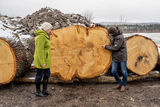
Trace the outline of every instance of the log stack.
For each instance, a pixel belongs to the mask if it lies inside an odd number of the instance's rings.
[[[51,71],[51,75],[58,75],[61,79],[66,81],[71,80],[73,79],[71,78],[77,77],[82,79],[87,78],[92,78],[96,76],[99,76],[107,72],[111,65],[112,60],[111,53],[110,51],[104,50],[105,49],[100,46],[105,44],[109,45],[111,43],[110,42],[107,30],[105,28],[99,27],[91,28],[87,29],[83,26],[75,25],[76,26],[71,26],[56,30],[52,30],[51,45],[52,64]]]
[[[108,31],[104,28],[100,27],[91,28],[87,29],[86,27],[78,25],[73,25],[75,26],[70,26],[56,30],[52,30],[51,43],[51,49],[52,61],[51,74],[52,76],[56,75],[60,78],[65,81],[71,80],[76,77],[82,79],[93,78],[102,75],[107,72],[111,65],[112,59],[112,53],[109,51],[101,47],[101,45],[110,45],[110,40],[108,35]],[[27,49],[24,46],[19,39],[17,40],[5,38],[0,38],[0,47],[1,51],[0,56],[0,84],[5,84],[11,82],[15,78],[20,77],[23,73],[29,69],[31,64],[33,60],[33,51],[30,45]],[[155,43],[150,39],[146,37],[139,35],[135,35],[126,39],[126,42],[128,55],[127,68],[133,72],[139,75],[144,75],[149,73],[156,66],[158,59],[158,49]],[[32,43],[33,39],[30,43]]]
[[[133,72],[139,75],[144,75],[148,73],[153,69],[154,69],[157,63],[158,59],[158,48],[154,41],[153,41],[150,39],[141,35],[136,35],[126,38],[127,53],[128,55],[127,68]]]
[[[1,24],[4,26],[3,30],[10,29],[13,33],[13,31],[17,34],[33,34],[33,29],[37,29],[35,28],[45,21],[50,22],[54,27],[52,33],[51,42],[52,60],[51,75],[58,75],[61,79],[66,81],[71,80],[76,77],[83,79],[96,77],[101,75],[107,72],[111,65],[112,60],[111,56],[111,52],[104,49],[100,46],[105,44],[109,45],[110,43],[108,32],[105,28],[99,27],[92,28],[86,29],[88,28],[79,25],[69,26],[70,25],[79,23],[88,26],[91,22],[84,17],[78,14],[65,14],[56,9],[47,8],[43,8],[30,15],[28,15],[22,19],[19,17],[15,18],[6,16],[0,16],[0,20],[4,23]],[[30,66],[33,59],[34,49],[34,38],[31,40],[29,39],[27,44],[32,45],[27,48],[26,49],[20,40],[16,40],[5,38],[0,38],[0,51],[1,49],[0,56],[0,84],[8,83],[17,77],[21,76],[24,72],[28,70]],[[158,58],[158,49],[155,43],[150,39],[140,35],[135,35],[126,39],[127,48],[128,56],[127,68],[133,72],[139,75],[144,75],[151,71],[156,66]],[[160,66],[160,57],[158,63]],[[7,26],[11,24],[13,26]]]
[[[33,56],[30,51],[26,49],[19,39],[15,39],[0,37],[0,84],[4,84],[8,83],[12,81],[16,78],[22,76],[22,74],[26,71],[28,71],[31,64],[33,60]]]
[[[109,46],[110,42],[107,30],[101,27],[92,28],[86,29],[85,27],[81,26],[71,26],[69,27],[68,27],[52,31],[51,46],[52,62],[51,73],[53,77],[53,75],[57,75],[63,80],[72,80],[72,78],[77,77],[82,79],[87,78],[91,78],[102,75],[102,74],[106,73],[109,68],[111,64],[111,52],[100,47],[100,46],[105,44]],[[139,35],[135,35],[125,39],[126,40],[127,50],[128,55],[127,68],[131,71],[139,75],[143,75],[147,74],[153,69],[154,69],[157,63],[158,59],[158,49],[156,44],[150,39],[146,37]],[[105,43],[104,41],[109,41]]]

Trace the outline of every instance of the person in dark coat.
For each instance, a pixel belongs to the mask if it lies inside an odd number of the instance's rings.
[[[120,31],[118,27],[114,27],[112,26],[108,28],[108,32],[110,37],[111,45],[103,45],[102,47],[108,50],[112,51],[112,70],[111,70],[114,77],[118,84],[117,83],[116,87],[113,88],[118,89],[120,88],[120,91],[125,91],[127,82],[127,74],[128,76],[127,71],[127,50],[125,40],[123,36],[121,31]],[[123,79],[121,80],[119,75],[118,72],[118,65],[120,64],[122,75],[123,73]],[[90,27],[100,26],[106,28],[107,30],[107,27],[100,24],[92,24]]]

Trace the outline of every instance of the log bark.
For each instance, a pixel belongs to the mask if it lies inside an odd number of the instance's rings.
[[[126,38],[127,52],[128,55],[127,68],[133,72],[139,75],[144,75],[148,73],[153,69],[154,69],[157,63],[158,59],[158,48],[154,41],[153,41],[150,39],[141,35],[136,35],[132,36],[128,38]]]
[[[12,81],[16,78],[21,76],[25,71],[28,71],[33,60],[33,56],[29,50],[24,47],[24,46],[19,39],[15,38],[17,39],[10,38],[0,37],[0,84],[4,84],[8,83]]]
[[[160,56],[159,56],[157,65],[156,66],[155,70],[160,70]]]
[[[158,47],[159,49],[159,56],[157,65],[156,69],[159,70],[160,70],[160,46]]]
[[[116,82],[113,76],[100,76],[88,79],[81,79],[75,78],[69,81],[66,81],[62,80],[56,76],[49,78],[49,83],[72,83],[76,82],[83,83],[114,83]],[[134,81],[147,79],[152,78],[160,78],[160,74],[159,71],[151,71],[153,72],[149,72],[148,74],[141,76],[143,75],[139,76],[141,75],[132,75],[128,76],[128,78],[127,82],[131,82]],[[34,83],[35,81],[35,73],[32,75],[26,76],[22,78],[16,78],[14,82],[19,83]]]
[[[108,35],[108,31],[104,28],[100,27],[91,28],[87,29],[83,26],[75,25],[76,26],[71,26],[56,30],[52,31],[51,42],[51,51],[52,61],[51,74],[52,76],[57,75],[61,78],[61,79],[66,81],[71,80],[75,77],[82,78],[80,79],[88,78],[92,78],[103,74],[106,73],[110,66],[112,61],[111,52],[101,47],[101,45],[110,44],[110,40]]]

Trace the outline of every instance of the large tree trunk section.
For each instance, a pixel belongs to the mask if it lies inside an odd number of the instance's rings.
[[[10,82],[15,78],[21,76],[24,72],[24,71],[28,70],[30,66],[33,59],[33,57],[30,52],[29,50],[28,52],[28,50],[24,48],[23,44],[17,39],[17,40],[6,38],[2,38],[1,36],[0,41],[0,84],[5,84]]]
[[[68,80],[72,80],[72,78],[77,77],[82,79],[87,78],[92,78],[103,74],[106,73],[110,66],[112,61],[111,52],[106,50],[100,46],[105,44],[109,45],[110,41],[107,30],[101,27],[98,27],[86,29],[85,27],[76,25],[75,26],[71,26],[64,28],[52,31],[51,42],[51,52],[52,60],[51,75],[58,75],[61,79],[66,81]]]
[[[139,75],[144,75],[151,71],[153,69],[154,69],[157,63],[158,59],[158,48],[156,44],[150,39],[146,37],[139,35],[135,35],[133,36],[132,36],[126,39],[128,61],[127,62],[127,68],[133,72]]]

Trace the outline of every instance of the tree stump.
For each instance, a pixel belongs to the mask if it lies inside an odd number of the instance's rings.
[[[151,71],[153,69],[154,69],[157,63],[158,59],[158,48],[156,44],[150,39],[146,37],[139,35],[136,35],[126,38],[127,52],[128,56],[127,54],[128,59],[127,64],[127,68],[133,72],[139,75],[144,75]]]
[[[67,81],[68,80],[72,80],[72,78],[77,77],[82,79],[87,78],[92,78],[103,74],[107,72],[107,71],[110,67],[112,62],[112,57],[111,52],[101,47],[101,45],[110,44],[110,40],[108,35],[108,31],[104,28],[100,27],[91,28],[87,29],[83,26],[75,25],[56,30],[52,30],[51,43],[51,51],[52,61],[51,74],[52,76],[56,75],[63,80]]]
[[[33,60],[33,57],[29,50],[25,49],[24,45],[21,43],[19,39],[15,40],[15,39],[0,37],[0,84],[5,84],[10,82],[15,78],[21,76],[24,72],[28,70]]]

